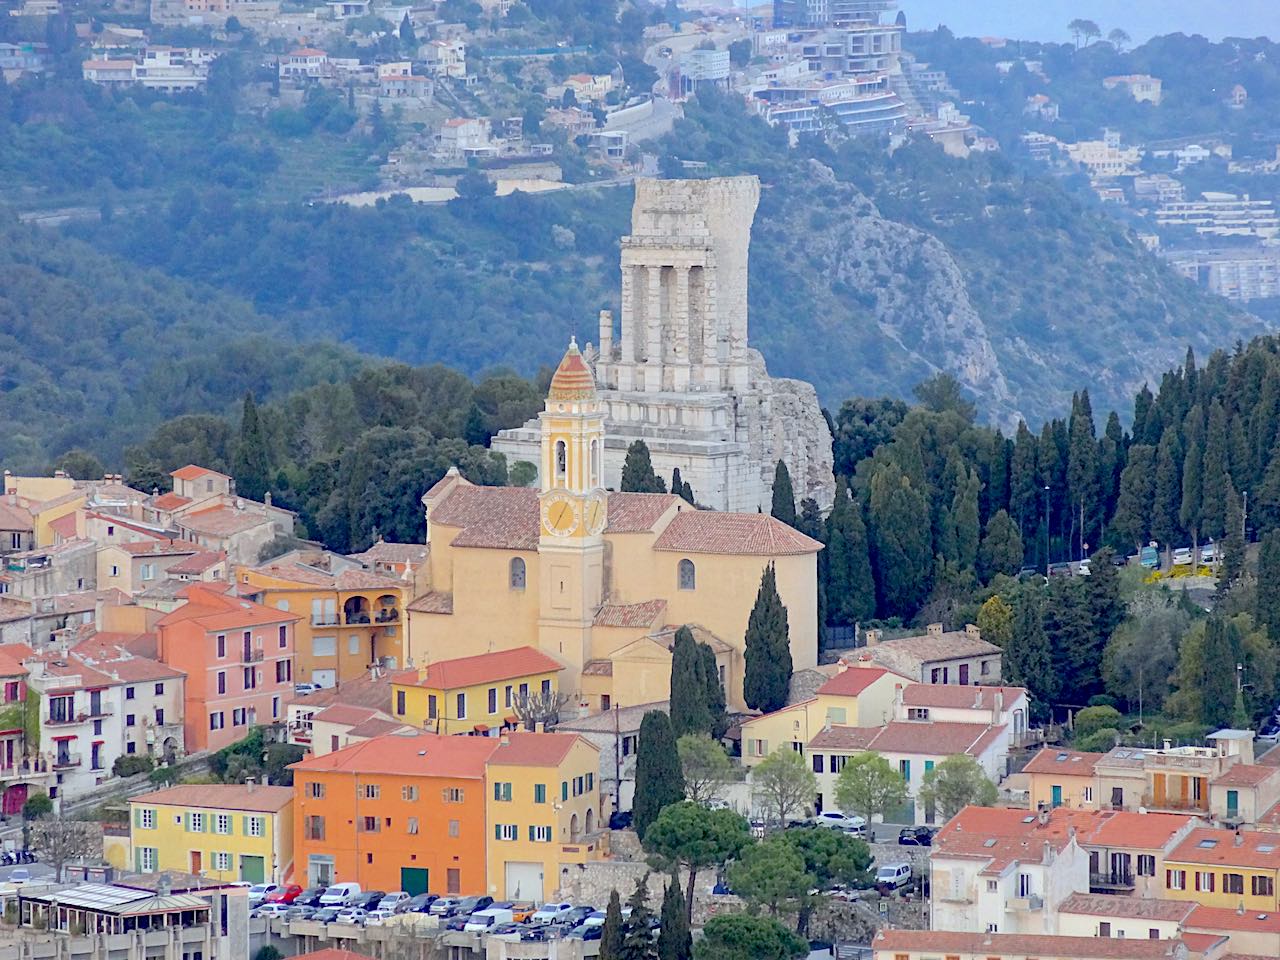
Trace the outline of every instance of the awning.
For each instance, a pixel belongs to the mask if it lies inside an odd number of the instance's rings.
[[[77,735],[73,734],[68,735],[59,735],[51,738],[55,741],[67,741],[77,739]]]
[[[476,724],[473,729],[477,733],[487,733],[489,729],[488,725],[484,724]]]

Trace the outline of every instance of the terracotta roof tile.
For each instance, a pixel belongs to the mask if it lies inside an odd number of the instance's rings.
[[[139,541],[114,545],[134,556],[188,555],[198,552],[202,549],[199,545],[192,542],[179,539]]]
[[[651,627],[665,614],[667,602],[663,599],[655,599],[631,604],[605,604],[596,612],[593,625],[605,627],[640,628]]]
[[[381,715],[385,715],[385,711],[372,707],[343,704],[335,704],[318,712],[312,716],[312,723],[321,722],[352,726]]]
[[[512,649],[431,663],[426,668],[425,677],[414,671],[403,671],[395,679],[396,683],[447,690],[537,674],[558,672],[564,668],[558,661],[536,648],[525,646]]]
[[[432,523],[463,528],[452,542],[452,546],[534,551],[538,547],[540,532],[538,491],[528,488],[457,485],[441,503],[432,509],[430,519]]]
[[[231,506],[220,505],[214,507],[185,514],[173,521],[182,528],[200,534],[218,537],[230,536],[266,523],[274,523],[270,517],[254,508],[237,509]]]
[[[453,597],[451,593],[444,593],[436,591],[431,591],[416,598],[407,605],[407,610],[419,613],[449,615],[453,613]]]
[[[277,812],[293,801],[294,788],[283,786],[253,786],[246,784],[190,784],[171,787],[131,797],[132,803],[182,806],[186,807],[264,812]]]
[[[222,551],[208,551],[201,548],[198,552],[172,565],[167,569],[168,573],[176,575],[198,575],[226,560],[226,553]]]
[[[1083,914],[1131,919],[1142,919],[1184,923],[1196,908],[1196,904],[1192,902],[1103,894],[1075,893],[1066,898],[1058,908],[1060,913]]]
[[[933,684],[918,683],[905,686],[903,693],[903,705],[910,707],[929,707],[994,711],[996,694],[1002,694],[1004,708],[1008,709],[1016,700],[1026,695],[1027,691],[1020,687],[984,686],[967,686],[947,684]]]
[[[1249,830],[1234,831],[1228,829],[1196,828],[1166,857],[1166,862],[1227,866],[1275,868],[1280,861],[1280,836],[1274,833]],[[1241,843],[1236,845],[1237,836]]]
[[[1273,777],[1280,776],[1280,769],[1270,766],[1236,763],[1222,774],[1212,779],[1211,784],[1215,786],[1235,787],[1244,786],[1248,787],[1256,786]]]
[[[0,596],[0,622],[10,622],[30,618],[33,614],[34,604],[30,601],[20,600],[6,596]]]
[[[264,625],[291,623],[300,620],[300,616],[209,589],[210,585],[192,583],[187,591],[188,603],[167,614],[157,622],[157,627],[161,628],[181,621],[196,620],[206,632]]]
[[[192,464],[190,464],[172,472],[170,476],[176,479],[185,480],[193,480],[207,475],[211,475],[230,479],[227,475],[202,467]]]
[[[1005,725],[993,726],[982,724],[943,722],[892,721],[879,729],[869,748],[879,752],[906,753],[942,756],[959,754],[980,755],[996,740],[1003,737],[1007,731]]]
[[[607,497],[607,533],[618,534],[651,531],[658,521],[672,506],[681,504],[683,499],[671,494],[624,492],[612,492]]]
[[[391,702],[391,676],[384,673],[376,678],[366,675],[317,691],[293,701],[293,706],[319,710],[338,704],[360,707],[367,707],[383,711],[387,709]]]
[[[584,737],[570,733],[535,733],[514,731],[503,735],[501,744],[489,760],[490,764],[547,767],[559,766],[577,742],[590,743]]]
[[[375,716],[351,726],[347,732],[347,736],[366,739],[371,739],[376,737],[399,732],[406,734],[414,728],[402,722],[382,717]]]
[[[1186,925],[1188,929],[1198,932],[1226,933],[1245,932],[1280,934],[1280,914],[1275,911],[1266,911],[1248,910],[1241,914],[1235,908],[1215,908],[1202,905],[1190,904],[1194,909]]]
[[[498,738],[451,736],[420,733],[414,736],[390,735],[382,736],[323,755],[310,757],[292,765],[291,769],[302,772],[325,771],[359,774],[393,774],[398,775],[483,780],[487,761],[500,746]]]
[[[1001,648],[976,636],[971,636],[965,631],[950,631],[935,635],[922,635],[884,640],[865,649],[873,658],[883,653],[903,655],[923,663],[941,660],[1001,653]]]
[[[171,511],[192,502],[191,499],[172,492],[168,492],[157,497],[153,500],[151,506],[158,510]]]
[[[403,543],[397,543],[378,541],[365,552],[347,555],[352,559],[367,563],[379,562],[392,563],[418,563],[424,561],[428,554],[428,548],[425,544]]]
[[[1104,754],[1077,751],[1055,748],[1044,748],[1037,753],[1023,769],[1023,773],[1039,773],[1073,776],[1085,776],[1090,777],[1094,775],[1096,763],[1103,758]]]
[[[367,954],[363,954],[344,949],[334,948],[326,948],[296,955],[292,960],[374,960]]]
[[[864,751],[868,749],[881,729],[874,727],[865,728],[842,726],[833,726],[821,731],[809,741],[808,749]]]
[[[589,661],[584,666],[582,672],[582,676],[588,676],[611,677],[613,674],[613,664],[611,660],[598,659]]]
[[[769,515],[754,513],[726,513],[693,509],[681,511],[674,517],[655,541],[654,549],[663,551],[731,555],[783,556],[815,553],[822,549],[821,544]]]
[[[1051,935],[911,930],[882,930],[873,939],[871,946],[878,953],[944,953],[952,955],[1064,958],[1083,960],[1172,960],[1182,956],[1182,943],[1171,939],[1155,940],[1130,938],[1068,937]]]
[[[23,532],[30,531],[34,528],[34,519],[30,511],[21,506],[8,504],[5,499],[0,498],[0,530],[7,531],[19,531]]]
[[[871,667],[849,668],[838,673],[818,688],[817,693],[821,695],[846,696],[855,697],[889,672],[881,668]]]

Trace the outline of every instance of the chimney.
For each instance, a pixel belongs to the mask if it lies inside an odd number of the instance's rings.
[[[894,700],[895,708],[901,708],[904,703],[904,686],[896,683],[894,691]],[[895,709],[895,714],[901,714],[901,709]]]
[[[504,732],[500,738],[500,745],[505,746],[510,746],[510,739],[508,734]]]
[[[264,504],[266,508],[270,509],[273,504],[273,500],[272,495],[270,491],[266,491],[264,495]]]
[[[1240,847],[1244,844],[1244,839],[1242,835],[1238,829],[1237,829],[1235,833],[1233,842],[1235,847]]]
[[[926,635],[932,637],[938,637],[942,635],[943,631],[943,623],[931,623],[927,625],[926,631]]]
[[[236,497],[234,503],[235,509],[239,511],[243,509],[244,506],[243,501],[240,497]]]
[[[966,624],[965,629],[966,636],[970,639],[977,640],[981,640],[981,635],[978,626],[974,624]]]
[[[246,777],[245,784],[247,789],[247,793],[253,793],[256,787],[256,777]]]
[[[1003,690],[997,689],[994,696],[993,715],[993,724],[999,724],[1004,708]]]
[[[878,629],[869,629],[865,631],[865,646],[870,647],[874,646],[880,642],[881,636],[881,631]]]
[[[534,725],[534,733],[545,733],[545,723],[541,721],[537,721]]]
[[[1037,818],[1040,826],[1044,826],[1048,825],[1050,818],[1050,813],[1048,809],[1042,806],[1038,811]]]

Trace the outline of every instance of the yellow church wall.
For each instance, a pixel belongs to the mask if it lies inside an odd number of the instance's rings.
[[[459,528],[444,526],[429,522],[428,527],[430,586],[432,590],[442,593],[451,593],[453,589],[453,571],[456,555],[466,548],[452,548],[452,541],[461,532]]]

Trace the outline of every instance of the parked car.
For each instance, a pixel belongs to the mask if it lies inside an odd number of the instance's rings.
[[[279,885],[272,883],[259,883],[250,885],[248,893],[248,897],[250,909],[257,907],[266,901],[269,895],[280,889]]]
[[[8,882],[14,885],[22,885],[31,881],[31,873],[28,867],[18,867],[12,870],[8,878]]]
[[[456,912],[458,914],[469,915],[477,911],[485,909],[495,905],[493,896],[469,896],[461,899],[457,905]]]
[[[582,921],[582,925],[591,926],[603,926],[607,915],[604,911],[596,910],[591,913]]]
[[[573,939],[579,939],[586,941],[598,940],[602,939],[603,929],[602,925],[590,925],[584,922],[570,930],[566,936]]]
[[[459,897],[439,897],[430,904],[428,912],[432,915],[443,917],[450,916],[456,909],[461,900]]]
[[[363,909],[367,911],[375,909],[382,904],[380,903],[386,895],[386,891],[374,890],[360,892],[348,899],[346,905]]]
[[[378,903],[377,909],[386,909],[395,912],[404,912],[396,910],[400,904],[407,903],[411,898],[409,894],[403,891],[394,891],[384,895]]]
[[[297,896],[293,902],[294,906],[305,906],[318,907],[320,904],[320,900],[327,888],[323,886],[307,887]]]
[[[459,932],[464,931],[470,920],[470,915],[465,913],[459,913],[451,917],[447,918],[441,923],[440,928],[447,931],[452,931]]]
[[[291,905],[285,915],[286,921],[305,921],[314,919],[315,914],[318,912],[318,908],[307,905],[299,905],[297,903]]]
[[[294,684],[296,696],[305,696],[318,691],[321,689],[320,685],[312,683],[302,682]]]
[[[572,928],[584,922],[593,913],[597,912],[595,906],[582,905],[578,905],[573,907],[562,917],[561,922],[569,924]]]
[[[1174,566],[1189,566],[1192,562],[1192,549],[1188,547],[1174,549],[1172,561]]]
[[[1274,742],[1280,739],[1280,719],[1273,717],[1269,718],[1263,723],[1258,731],[1257,736],[1258,740]]]
[[[890,863],[879,866],[875,878],[875,885],[879,889],[897,890],[909,884],[912,878],[912,866],[907,863]]]
[[[281,887],[267,896],[265,901],[276,903],[293,904],[303,892],[303,888],[297,884],[289,884]]]
[[[609,828],[613,830],[629,829],[632,825],[633,819],[633,815],[631,811],[619,811],[611,814],[609,820]]]
[[[1073,564],[1069,562],[1056,562],[1050,564],[1048,568],[1048,575],[1050,578],[1064,576],[1070,577],[1073,573]]]
[[[284,917],[291,908],[288,904],[272,902],[265,902],[251,910],[251,916],[260,917]]]
[[[563,924],[553,923],[544,923],[526,927],[521,936],[522,941],[542,942],[561,939],[567,931]]]
[[[393,910],[380,907],[368,912],[364,920],[364,926],[379,926],[384,925],[391,918],[396,915]]]
[[[349,906],[342,909],[336,917],[334,922],[341,924],[352,925],[362,925],[368,914],[368,911],[362,908]]]
[[[346,906],[356,896],[361,892],[361,887],[358,883],[350,882],[343,882],[330,885],[320,897],[320,906]]]
[[[1139,556],[1139,561],[1141,566],[1148,569],[1156,569],[1160,566],[1158,550],[1154,544],[1149,544],[1141,549]]]
[[[432,905],[439,899],[439,895],[430,893],[422,893],[414,896],[404,904],[402,912],[407,912],[428,913]]]
[[[934,830],[925,826],[918,826],[914,827],[907,827],[900,830],[898,841],[899,845],[931,846]]]
[[[825,810],[808,821],[812,824],[853,833],[862,833],[865,828],[865,819],[856,815],[849,815],[837,810]]]
[[[1209,564],[1218,562],[1222,557],[1222,552],[1220,544],[1210,543],[1201,547],[1200,552],[1201,562]]]
[[[538,909],[537,905],[530,901],[514,902],[511,908],[513,912],[513,921],[517,923],[524,923],[528,921]]]
[[[1076,575],[1087,577],[1091,575],[1091,559],[1085,558],[1077,563],[1076,568]]]
[[[561,921],[574,906],[569,902],[551,903],[543,904],[530,918],[530,923],[536,925],[542,925],[555,923]]]
[[[336,921],[337,917],[344,909],[340,906],[324,906],[316,909],[309,919],[310,921],[328,924]]]
[[[523,924],[516,922],[508,922],[497,925],[490,929],[488,935],[489,939],[493,939],[507,941],[520,941],[522,933],[528,928]]]
[[[474,912],[469,917],[464,927],[465,932],[485,932],[498,925],[504,923],[513,922],[513,911],[508,907],[491,906],[491,907]]]

